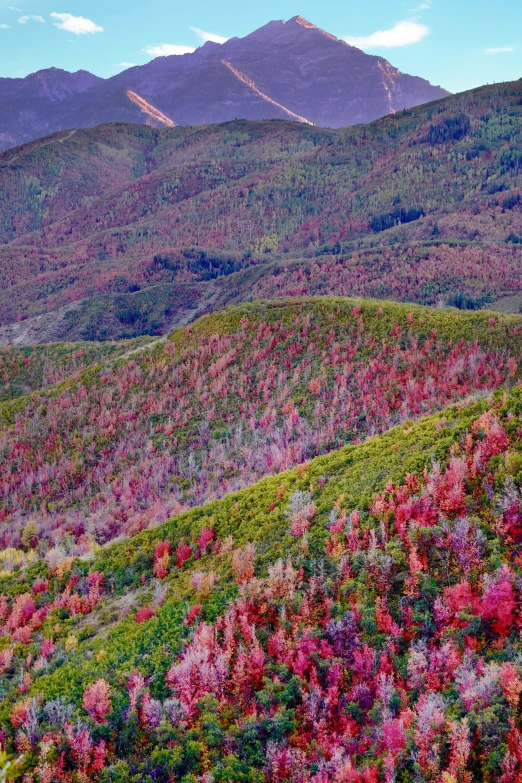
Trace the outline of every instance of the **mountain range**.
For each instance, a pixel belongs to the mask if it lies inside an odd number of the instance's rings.
[[[61,132],[0,153],[0,281],[0,340],[29,343],[68,339],[106,339],[161,333],[225,304],[284,295],[358,295],[475,308],[490,305],[517,313],[522,303],[522,81],[485,87],[391,115],[369,124],[343,129],[325,129],[291,120],[239,120],[211,126],[155,128],[130,124],[113,124]]]
[[[160,57],[145,65],[132,67],[109,79],[102,79],[84,71],[70,73],[54,68],[34,73],[23,79],[0,79],[0,150],[59,130],[90,127],[109,122],[143,123],[155,127],[220,123],[238,118],[253,119],[282,118],[333,128],[368,122],[388,114],[445,96],[448,92],[420,78],[402,73],[383,58],[369,55],[318,28],[299,15],[287,21],[273,21],[243,38],[233,38],[222,44],[208,41],[193,53]]]

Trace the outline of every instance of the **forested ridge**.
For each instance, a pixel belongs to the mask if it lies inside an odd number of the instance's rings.
[[[473,312],[444,311],[372,300],[298,298],[235,307],[205,317],[162,340],[136,347],[137,342],[78,346],[77,350],[53,347],[33,349],[36,355],[12,361],[30,349],[8,349],[0,354],[6,380],[3,397],[16,390],[17,367],[28,385],[38,386],[42,364],[55,366],[57,356],[70,357],[63,367],[78,370],[69,377],[47,370],[59,382],[0,404],[0,543],[18,549],[28,523],[36,532],[42,554],[54,545],[80,556],[120,535],[131,535],[184,509],[248,485],[258,479],[379,432],[407,419],[414,419],[471,395],[509,387],[519,381],[522,349],[522,317]]]

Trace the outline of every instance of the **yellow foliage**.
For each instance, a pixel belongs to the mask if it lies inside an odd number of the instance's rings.
[[[34,541],[37,539],[41,531],[40,526],[38,522],[34,520],[29,520],[26,524],[23,530],[21,538],[23,546],[28,548],[32,546]]]
[[[63,560],[56,566],[55,571],[56,576],[60,578],[64,576],[67,572],[71,571],[73,562],[74,562],[74,558],[68,557]]]
[[[71,634],[66,638],[65,643],[65,648],[67,652],[71,652],[75,650],[77,648],[78,644],[78,638]]]
[[[279,239],[277,235],[265,235],[254,243],[254,248],[256,252],[269,253],[277,250],[279,243]]]
[[[36,554],[33,550],[27,552],[13,548],[7,548],[7,549],[0,551],[0,576],[5,576],[11,573],[16,566],[22,568],[31,563],[36,559]]]

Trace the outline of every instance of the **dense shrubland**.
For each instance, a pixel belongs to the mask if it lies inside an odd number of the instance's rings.
[[[117,357],[147,344],[150,340],[143,340],[107,343],[65,343],[34,347],[30,346],[19,347],[9,346],[0,349],[0,403],[19,397],[61,382],[72,375],[95,363]]]
[[[121,535],[131,536],[179,511],[247,485],[265,475],[276,473],[347,443],[356,442],[407,419],[414,419],[475,393],[483,393],[518,382],[522,340],[521,318],[439,311],[368,301],[319,299],[293,300],[234,308],[173,333],[170,339],[121,359],[96,365],[51,388],[0,406],[0,539],[4,547],[19,548],[27,525],[35,526],[42,555],[47,547],[78,555]]]
[[[25,562],[2,579],[2,741],[11,754],[22,754],[26,781],[258,781],[466,783],[473,781],[512,783],[521,775],[520,559],[518,550],[522,534],[522,402],[519,388],[394,429],[359,446],[351,446],[176,517],[164,525],[102,550],[92,562],[55,555],[42,561]]]

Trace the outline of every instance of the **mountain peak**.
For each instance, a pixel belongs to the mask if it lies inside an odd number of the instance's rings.
[[[48,69],[25,80],[0,79],[0,149],[33,139],[42,133],[114,122],[156,123],[162,117],[178,125],[207,125],[235,119],[296,119],[324,127],[341,127],[368,122],[388,114],[446,96],[445,91],[420,78],[402,74],[385,59],[368,55],[318,27],[300,14],[285,20],[273,20],[242,38],[232,38],[222,44],[209,41],[191,54],[160,57],[142,66],[136,66],[105,80],[83,71],[72,74],[58,69]]]
[[[297,15],[288,20],[287,24],[293,23],[301,26],[307,28],[316,29],[320,29],[316,26],[303,17],[299,15]]]
[[[336,42],[341,41],[333,35],[323,30],[312,23],[301,15],[297,15],[287,20],[273,20],[264,25],[241,39],[230,39],[236,41],[242,41],[253,42],[266,41],[275,44],[280,44],[284,46],[286,42],[301,42],[309,39],[312,34],[317,42],[322,36]]]
[[[43,70],[34,72],[28,75],[21,83],[25,83],[25,89],[32,84],[37,85],[37,95],[42,98],[46,98],[53,102],[61,101],[70,96],[78,94],[87,90],[103,81],[101,78],[83,69],[74,72],[70,72],[59,68],[52,67]]]
[[[52,77],[68,79],[73,78],[77,78],[75,79],[86,77],[93,80],[97,80],[101,79],[85,69],[80,69],[76,71],[68,71],[64,69],[52,66],[51,67],[32,72],[25,77],[25,79],[36,78]]]

